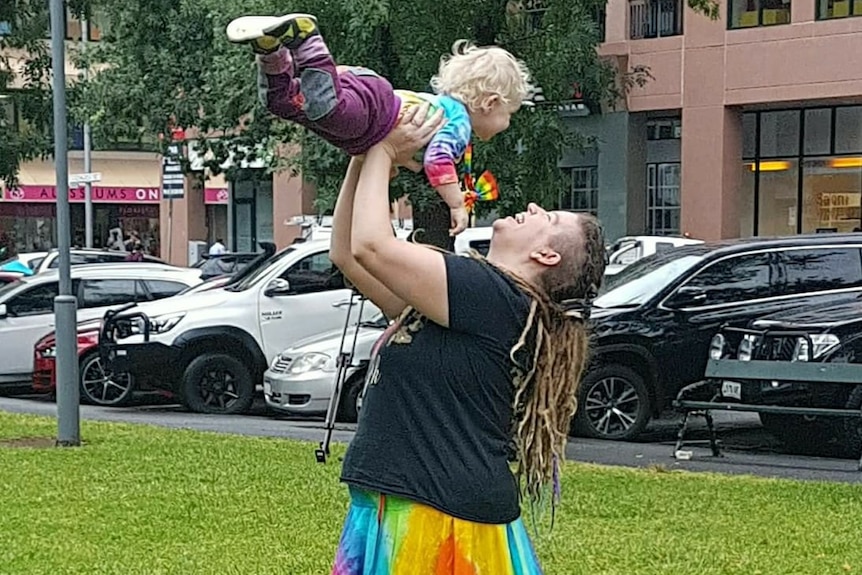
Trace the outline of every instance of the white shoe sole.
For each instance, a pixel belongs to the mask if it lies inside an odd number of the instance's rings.
[[[227,37],[230,42],[239,43],[245,43],[253,41],[267,35],[271,31],[279,27],[286,21],[300,17],[310,18],[316,21],[313,15],[296,13],[298,14],[289,14],[278,17],[266,16],[246,16],[237,18],[230,22],[227,27],[226,32]]]

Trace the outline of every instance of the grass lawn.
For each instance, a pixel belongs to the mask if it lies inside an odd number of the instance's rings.
[[[339,484],[337,456],[326,465],[315,463],[312,444],[273,439],[252,438],[93,422],[82,422],[83,448],[23,447],[8,440],[56,436],[54,419],[0,413],[0,574],[253,574],[328,575],[347,502],[346,489]],[[721,573],[777,575],[862,573],[862,490],[859,486],[809,483],[652,470],[632,470],[567,463],[563,481],[563,503],[554,531],[535,539],[547,575],[606,574],[704,575]],[[334,455],[343,454],[343,447],[336,446]]]

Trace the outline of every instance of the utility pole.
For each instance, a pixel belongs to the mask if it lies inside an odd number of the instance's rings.
[[[66,14],[64,0],[50,0],[53,106],[54,150],[57,198],[57,226],[59,261],[59,295],[55,298],[56,340],[56,396],[58,427],[57,446],[80,446],[80,426],[76,321],[77,298],[72,294],[70,264],[71,230],[69,208],[69,190],[65,66],[65,34]]]
[[[85,182],[85,245],[88,249],[93,247],[93,215],[92,192],[92,184],[89,182]],[[84,150],[84,168],[83,172],[88,174],[92,172],[91,156],[91,137],[89,120],[86,117],[83,128]],[[89,40],[89,21],[85,16],[81,22],[81,46],[82,54],[86,53],[87,47]],[[89,66],[87,65],[82,72],[85,80],[89,79]]]

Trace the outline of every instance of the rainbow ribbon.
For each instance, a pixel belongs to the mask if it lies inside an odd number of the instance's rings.
[[[465,206],[469,212],[472,212],[475,203],[481,201],[493,201],[499,199],[499,190],[496,178],[490,171],[484,171],[476,181],[473,181],[472,170],[472,144],[469,143],[464,153],[463,161],[465,173],[464,177],[464,181],[466,189],[465,193]]]

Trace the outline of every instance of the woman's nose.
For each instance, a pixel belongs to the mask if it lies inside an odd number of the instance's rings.
[[[527,209],[530,214],[536,214],[541,208],[536,204],[532,202],[528,204]]]

